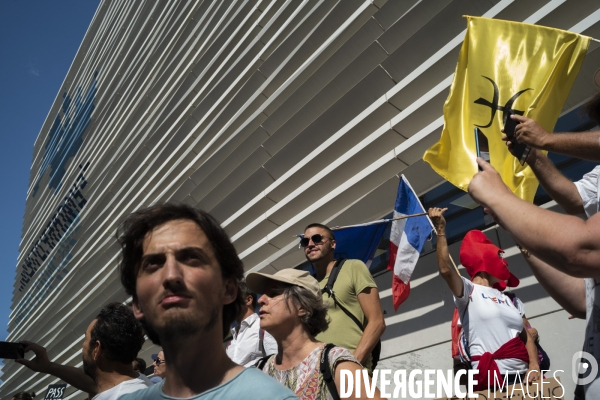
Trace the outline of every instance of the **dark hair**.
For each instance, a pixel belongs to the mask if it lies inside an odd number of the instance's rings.
[[[322,297],[316,295],[306,288],[294,285],[286,285],[283,291],[285,301],[289,310],[290,302],[296,307],[304,309],[307,313],[299,318],[307,331],[313,337],[322,332],[327,330],[330,322],[327,316],[327,306],[323,301]]]
[[[257,294],[253,292],[249,289],[244,281],[240,281],[238,284],[243,297],[245,303],[246,299],[248,296],[252,296],[252,306],[254,310],[257,306],[257,302],[258,298]],[[246,310],[242,310],[243,314]]]
[[[112,303],[103,307],[96,319],[96,323],[91,331],[90,348],[95,348],[98,340],[106,354],[106,358],[111,361],[131,364],[141,349],[145,341],[144,334],[141,324],[134,316],[131,308],[119,303]]]
[[[225,231],[221,227],[219,223],[208,213],[183,204],[166,203],[139,210],[129,215],[121,224],[117,232],[117,239],[122,249],[122,260],[119,266],[122,284],[128,294],[136,298],[136,282],[143,253],[143,242],[147,234],[159,226],[174,220],[189,220],[197,224],[207,237],[212,247],[221,271],[222,279],[234,278],[236,282],[241,280],[243,276],[243,264],[239,258],[234,247]],[[232,322],[237,318],[244,305],[244,300],[239,289],[236,298],[232,303],[223,306],[223,337],[228,333]],[[157,344],[157,337],[150,337]]]
[[[324,230],[329,234],[331,239],[335,240],[335,236],[333,231],[327,226],[319,223],[310,223],[304,230],[304,232],[310,228],[316,227]]]
[[[599,92],[587,102],[584,106],[584,111],[588,114],[589,118],[596,122],[596,123],[600,125],[600,92]]]
[[[12,398],[14,400],[33,400],[34,396],[35,398],[35,394],[33,391],[30,393],[22,391],[15,394]]]
[[[136,358],[133,362],[133,369],[143,374],[146,368],[146,361],[141,358]]]

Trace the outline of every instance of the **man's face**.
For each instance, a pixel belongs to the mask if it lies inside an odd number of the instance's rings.
[[[304,233],[304,238],[312,238],[316,234],[321,235],[322,240],[316,243],[311,239],[307,247],[304,248],[305,255],[308,260],[313,263],[323,260],[333,260],[335,247],[336,245],[335,240],[331,239],[329,234],[326,230],[319,227],[312,227],[307,229]]]
[[[95,318],[90,324],[85,332],[85,336],[82,348],[82,352],[83,368],[84,373],[90,377],[95,380],[97,373],[97,366],[93,356],[93,352],[94,348],[91,343],[91,333],[97,321]]]
[[[157,358],[158,359],[153,362],[154,371],[154,375],[164,378],[166,375],[166,367],[164,355],[163,351],[162,350],[157,354]]]
[[[208,332],[215,328],[221,332],[221,316],[223,305],[234,302],[237,292],[237,286],[233,280],[223,281],[221,274],[221,270],[208,238],[195,222],[188,220],[174,220],[159,226],[147,234],[143,242],[143,254],[136,282],[136,294],[133,301],[134,316],[141,320],[145,320],[146,326],[164,340],[172,342],[203,332]]]

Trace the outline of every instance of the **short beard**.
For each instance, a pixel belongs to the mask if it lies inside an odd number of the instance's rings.
[[[83,361],[83,372],[90,377],[96,382],[97,374],[97,367],[96,365],[92,363],[87,363],[84,358]]]
[[[186,316],[174,316],[166,320],[163,329],[152,325],[144,318],[140,321],[149,339],[156,345],[163,346],[159,337],[168,338],[168,342],[174,342],[181,341],[200,333],[206,333],[213,329],[217,322],[222,306],[215,306],[210,312],[207,323],[203,325],[199,324],[197,320]]]

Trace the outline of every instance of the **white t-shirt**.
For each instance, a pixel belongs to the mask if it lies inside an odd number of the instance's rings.
[[[253,366],[257,360],[265,356],[278,353],[277,343],[273,337],[267,332],[263,330],[263,338],[264,354],[260,348],[260,318],[255,312],[241,322],[239,332],[234,328],[231,330],[233,338],[227,347],[226,352],[229,358],[234,362],[245,367]]]
[[[116,400],[121,396],[125,394],[135,392],[153,385],[153,383],[144,375],[140,374],[137,378],[125,381],[114,387],[110,389],[100,393],[93,397],[92,400]]]
[[[586,298],[586,320],[587,324],[584,342],[583,350],[593,355],[600,362],[600,279],[585,278]],[[597,166],[591,171],[583,176],[581,180],[575,182],[577,189],[582,200],[584,209],[588,218],[598,212],[599,205],[600,185],[600,166]],[[600,398],[600,380],[598,376],[593,382],[585,386],[586,398]]]
[[[487,352],[493,353],[507,342],[520,334],[523,329],[522,315],[514,305],[511,299],[496,289],[476,284],[462,277],[464,288],[463,296],[459,298],[454,297],[454,301],[457,306],[469,348],[469,352],[471,356],[481,355]],[[529,365],[522,360],[512,358],[495,360],[501,374],[508,372],[513,373],[517,372],[522,373],[527,371]],[[472,368],[477,369],[478,361],[471,361]]]

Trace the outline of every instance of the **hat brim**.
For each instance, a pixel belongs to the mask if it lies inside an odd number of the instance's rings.
[[[282,282],[291,285],[298,285],[294,281],[285,277],[255,272],[254,272],[247,275],[245,281],[247,286],[252,292],[261,294],[264,293],[264,288],[269,281]]]

